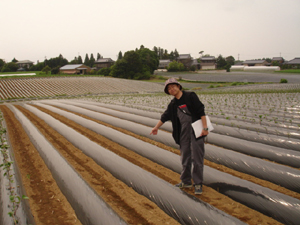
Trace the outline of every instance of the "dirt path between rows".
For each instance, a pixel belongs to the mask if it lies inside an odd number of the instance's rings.
[[[5,106],[1,105],[0,108],[3,114],[6,123],[9,139],[15,160],[15,165],[19,168],[23,187],[25,188],[32,214],[37,224],[49,224],[81,225],[80,221],[78,220],[74,211],[60,190],[46,165],[33,145],[30,140],[19,121],[15,118],[13,113]]]
[[[130,224],[178,224],[175,220],[166,214],[152,202],[143,196],[136,193],[133,189],[114,177],[94,162],[94,160],[88,157],[75,147],[43,121],[27,110],[19,106],[16,107],[25,114],[41,132],[89,184],[120,216]],[[22,173],[22,180],[26,189],[30,204],[32,210],[35,218],[39,218],[40,224],[80,224],[66,199],[62,195],[58,187],[52,189],[56,184],[51,174],[42,175],[50,171],[44,167],[42,160],[19,123],[7,107],[0,106],[7,124],[12,146],[16,156],[17,163]],[[64,117],[43,108],[34,106],[45,112],[107,149],[115,153],[142,168],[152,173],[171,184],[175,184],[179,182],[179,174],[172,171],[149,160],[85,128]],[[235,217],[248,224],[282,224],[277,221],[245,206],[233,200],[211,188],[204,186],[202,195],[196,197]],[[60,214],[54,210],[51,211],[47,210],[48,213],[40,213],[43,207],[53,208],[58,206],[50,206],[49,199],[40,201],[35,198],[36,191],[32,189],[36,186],[37,183],[41,184],[43,190],[47,188],[47,183],[51,184],[48,197],[55,199],[60,199],[60,201],[53,201],[61,207],[64,214],[64,219],[59,222]],[[269,182],[265,182],[256,178],[227,168],[221,165],[218,165],[205,160],[205,164],[225,172],[230,172],[242,178],[272,186],[276,189],[276,185]],[[179,154],[178,150],[169,147],[162,144],[134,134],[122,129],[116,128],[102,122],[80,115],[83,117],[116,129],[120,131],[156,145],[160,147],[173,152]],[[47,176],[46,182],[40,182],[32,181],[31,178],[40,176],[34,173],[42,173],[41,177]],[[35,167],[31,170],[27,169],[29,163]],[[282,189],[281,191],[286,194],[290,190]],[[186,190],[189,194],[194,195],[192,190]],[[23,161],[27,156],[29,161]],[[57,221],[49,222],[55,219],[56,217]],[[27,178],[30,173],[30,179]],[[39,170],[36,168],[44,168]]]

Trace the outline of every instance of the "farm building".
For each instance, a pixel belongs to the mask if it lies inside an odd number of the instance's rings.
[[[24,61],[19,61],[15,63],[17,64],[19,68],[29,68],[32,64],[33,66],[33,62],[29,60],[22,60]]]
[[[198,59],[193,59],[191,66],[195,66],[196,70],[199,70],[201,67],[200,63],[196,60]]]
[[[101,58],[96,61],[95,62],[95,63],[97,70],[104,68],[107,68],[113,65],[115,61],[110,58]]]
[[[159,64],[158,68],[160,69],[164,69],[168,67],[171,61],[172,60],[166,59],[164,60],[159,60]]]
[[[247,60],[243,62],[243,65],[246,66],[266,66],[270,64],[265,60]]]
[[[201,57],[200,60],[201,61],[200,64],[202,70],[215,69],[216,69],[216,58],[214,56],[211,56],[207,57]]]
[[[186,67],[190,67],[193,62],[193,59],[190,54],[180,54],[177,58],[177,62],[181,63]]]
[[[66,65],[60,68],[60,72],[62,73],[69,74],[85,74],[89,73],[91,69],[90,67],[86,66],[83,64],[69,64],[71,65]]]
[[[294,59],[287,62],[285,63],[288,65],[292,66],[294,68],[300,68],[300,57],[298,57]]]
[[[273,57],[271,63],[272,65],[272,63],[276,63],[276,62],[280,64],[284,63],[284,59],[281,57]]]

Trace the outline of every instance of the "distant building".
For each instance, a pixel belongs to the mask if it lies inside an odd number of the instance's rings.
[[[205,57],[201,57],[200,60],[200,65],[202,70],[205,70],[216,69],[216,58],[213,56],[203,56]]]
[[[283,64],[284,63],[284,59],[281,57],[273,57],[271,61],[271,64],[276,62],[280,64]]]
[[[195,66],[196,71],[197,70],[200,70],[201,69],[201,65],[200,64],[197,60],[198,59],[193,59],[191,66]]]
[[[60,72],[66,74],[86,74],[90,72],[91,68],[87,66],[86,66],[83,64],[69,64],[67,65],[66,65],[60,68]]]
[[[300,68],[300,57],[298,57],[294,58],[294,59],[289,61],[284,64],[289,65],[293,68]]]
[[[243,61],[236,60],[238,61],[235,61],[234,65],[241,66],[243,65]]]
[[[266,66],[270,64],[265,60],[247,60],[243,62],[243,65],[246,66]]]
[[[192,64],[193,63],[193,59],[190,54],[180,54],[177,58],[177,60],[176,58],[177,62],[182,63],[185,67],[189,68]]]
[[[17,64],[19,68],[28,68],[33,65],[33,62],[29,60],[22,60],[24,61],[19,61],[15,63]]]
[[[99,59],[94,63],[97,69],[98,70],[103,68],[107,68],[111,66],[116,62],[110,58],[101,58]]]
[[[171,62],[171,60],[169,59],[165,59],[163,60],[159,60],[159,64],[158,69],[166,69],[169,65]]]

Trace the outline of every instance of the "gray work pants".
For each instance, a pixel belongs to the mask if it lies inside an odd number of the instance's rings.
[[[183,183],[190,184],[193,178],[194,184],[202,184],[203,182],[204,155],[205,151],[204,146],[204,138],[196,139],[191,125],[192,120],[190,116],[184,113],[178,109],[178,116],[181,124],[180,147],[180,155],[182,166],[182,170],[180,178]]]

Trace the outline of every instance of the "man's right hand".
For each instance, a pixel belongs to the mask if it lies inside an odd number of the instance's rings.
[[[158,129],[157,128],[153,128],[150,134],[150,135],[153,134],[153,135],[157,135],[158,131]]]
[[[154,128],[153,128],[150,134],[151,136],[151,134],[156,135],[157,135],[159,127],[163,125],[163,123],[160,119]]]

